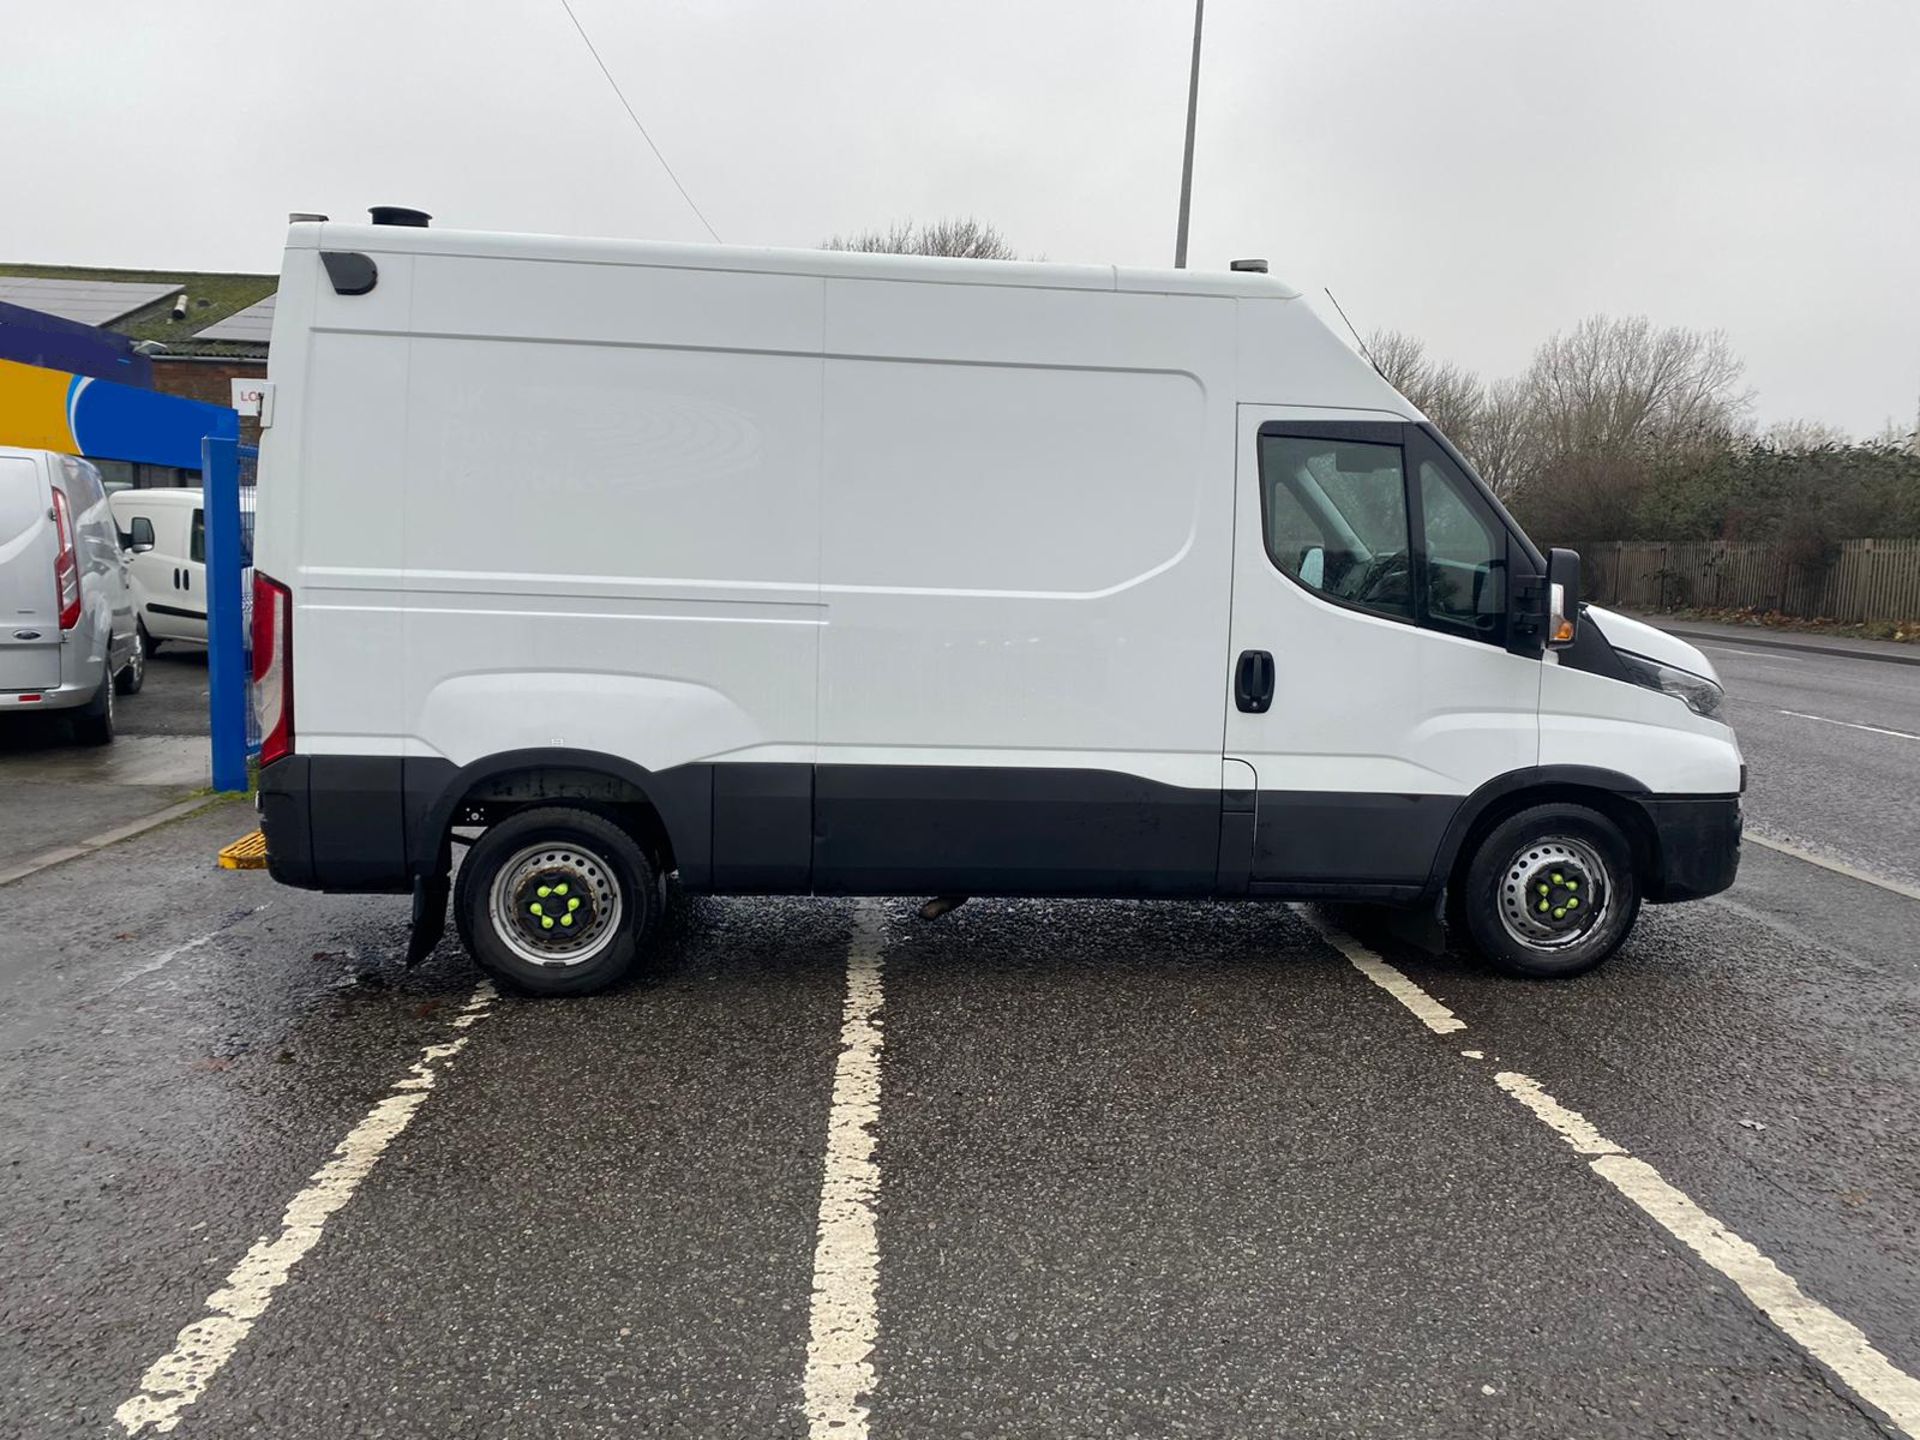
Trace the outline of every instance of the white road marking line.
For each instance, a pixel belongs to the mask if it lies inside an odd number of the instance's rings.
[[[268,906],[265,903],[233,912],[215,929],[159,953],[130,970],[107,989],[110,994],[137,980],[160,970],[181,956],[199,949],[244,920],[263,911]]]
[[[1556,1132],[1578,1153],[1591,1156],[1625,1153],[1621,1148],[1605,1138],[1579,1113],[1561,1105],[1543,1090],[1535,1080],[1519,1072],[1501,1071],[1494,1076],[1495,1083],[1519,1101]]]
[[[1920,734],[1853,722],[1839,720],[1803,712],[1799,712],[1786,709],[1776,709],[1779,714],[1893,737],[1920,741]]]
[[[1796,1281],[1753,1245],[1737,1235],[1664,1178],[1648,1163],[1631,1155],[1599,1133],[1583,1116],[1561,1105],[1532,1078],[1514,1071],[1496,1074],[1496,1082],[1560,1135],[1577,1152],[1591,1157],[1590,1168],[1711,1267],[1727,1278],[1780,1330],[1909,1436],[1920,1437],[1920,1381],[1895,1366],[1855,1325],[1805,1294]]]
[[[434,1086],[438,1070],[462,1051],[471,1036],[463,1033],[449,1043],[427,1045],[407,1075],[353,1128],[285,1210],[279,1235],[259,1238],[207,1302],[208,1314],[179,1331],[174,1349],[151,1365],[142,1377],[140,1391],[116,1409],[115,1418],[130,1436],[150,1427],[157,1433],[169,1432],[179,1423],[181,1410],[195,1402],[244,1341],[294,1267],[320,1240],[326,1221],[349,1201],[393,1140],[403,1132]],[[464,1031],[484,1016],[497,994],[484,980],[453,1024]]]
[[[881,1180],[873,1155],[880,1096],[882,965],[886,926],[884,912],[869,901],[858,910],[849,947],[840,1054],[835,1069],[815,1251],[809,1340],[804,1379],[804,1408],[811,1440],[865,1440],[875,1371],[870,1357],[877,1339],[878,1244],[874,1204]]]
[[[1910,899],[1920,900],[1920,888],[1857,868],[1845,862],[1793,843],[1768,837],[1749,827],[1744,831],[1743,840],[1844,876]]]
[[[1467,1029],[1465,1022],[1372,950],[1337,927],[1323,922],[1298,902],[1290,906],[1332,946],[1346,957],[1354,967],[1397,1000],[1437,1035]]]
[[[1705,651],[1737,655],[1784,668],[1792,668],[1791,663],[1776,652],[1765,652],[1725,645],[1710,643],[1700,643],[1699,648]]]
[[[1855,1325],[1805,1294],[1774,1262],[1663,1179],[1653,1167],[1602,1135],[1583,1115],[1561,1104],[1531,1077],[1516,1071],[1499,1071],[1494,1082],[1558,1134],[1577,1153],[1589,1157],[1589,1167],[1710,1266],[1731,1281],[1773,1325],[1831,1371],[1858,1396],[1880,1410],[1906,1435],[1920,1440],[1920,1380],[1896,1367]],[[1318,932],[1437,1033],[1446,1033],[1423,1011],[1429,1008],[1445,1016],[1451,1029],[1465,1026],[1414,982],[1339,930],[1308,917]],[[1389,978],[1383,979],[1361,963],[1355,952],[1370,959]]]

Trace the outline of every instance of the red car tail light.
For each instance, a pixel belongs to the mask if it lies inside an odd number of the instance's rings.
[[[259,760],[263,767],[292,753],[294,741],[294,701],[292,659],[292,597],[287,587],[256,571],[254,576],[251,632],[253,697],[262,740]]]
[[[58,545],[54,569],[60,630],[71,630],[78,623],[81,612],[81,585],[68,499],[63,491],[56,486],[52,489],[53,506]]]

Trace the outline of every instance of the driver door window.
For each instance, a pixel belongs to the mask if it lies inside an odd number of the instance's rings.
[[[1464,489],[1464,482],[1429,458],[1419,462],[1420,502],[1427,576],[1426,621],[1433,628],[1498,642],[1504,638],[1506,606],[1505,571],[1506,535]]]
[[[1284,435],[1263,435],[1259,444],[1266,547],[1274,564],[1298,583],[1337,603],[1408,621],[1415,618],[1407,492],[1402,448],[1396,445]]]

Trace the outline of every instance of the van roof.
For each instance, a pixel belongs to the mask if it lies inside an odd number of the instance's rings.
[[[1300,293],[1277,277],[1259,273],[1154,269],[1028,261],[1000,261],[730,245],[675,244],[615,238],[588,238],[414,227],[302,222],[289,227],[288,249],[349,249],[376,253],[421,254],[802,275],[887,281],[1291,299]]]

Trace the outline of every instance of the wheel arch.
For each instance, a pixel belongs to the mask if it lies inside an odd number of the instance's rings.
[[[678,868],[690,883],[700,884],[709,869],[711,842],[711,774],[708,765],[688,765],[653,772],[618,755],[563,747],[533,747],[495,753],[456,768],[451,761],[407,759],[405,780],[410,858],[416,874],[431,876],[447,873],[451,833],[461,816],[478,807],[531,808],[543,805],[574,803],[622,819],[654,850],[663,869]]]
[[[1619,827],[1631,847],[1636,874],[1644,881],[1658,872],[1660,861],[1658,833],[1642,802],[1651,792],[1644,784],[1620,772],[1597,767],[1555,765],[1512,772],[1485,783],[1462,804],[1444,834],[1428,884],[1428,895],[1458,894],[1460,881],[1481,840],[1507,817],[1538,804],[1559,802],[1583,805],[1607,817]]]

